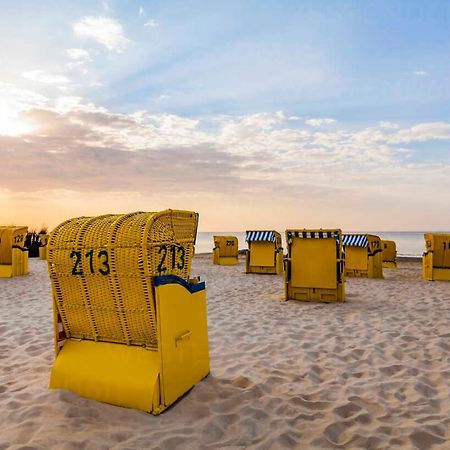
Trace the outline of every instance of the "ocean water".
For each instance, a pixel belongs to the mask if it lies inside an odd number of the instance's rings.
[[[368,232],[369,233],[377,235],[382,239],[388,240],[392,240],[396,242],[398,256],[402,256],[415,257],[422,256],[425,247],[424,240],[424,235],[425,231],[421,232],[397,232],[375,231]],[[201,253],[212,252],[214,235],[230,235],[237,236],[239,243],[239,249],[247,249],[247,244],[245,240],[245,232],[239,231],[241,232],[198,232],[196,247],[196,253]],[[284,248],[285,248],[284,235],[284,231],[282,234]]]

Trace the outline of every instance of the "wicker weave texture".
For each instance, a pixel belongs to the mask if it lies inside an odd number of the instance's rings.
[[[155,303],[152,291],[152,280],[153,276],[174,274],[188,281],[194,250],[198,217],[196,213],[187,211],[167,210],[156,213],[137,212],[125,215],[107,215],[96,217],[82,217],[69,220],[61,224],[51,233],[48,244],[48,261],[54,299],[64,327],[67,337],[145,346],[151,348],[158,348]]]

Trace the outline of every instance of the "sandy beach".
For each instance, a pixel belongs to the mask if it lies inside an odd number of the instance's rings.
[[[421,264],[417,262],[400,262],[398,270],[385,270],[385,280],[349,279],[346,284],[347,300],[345,304],[304,303],[295,301],[283,302],[283,280],[281,276],[245,275],[244,259],[235,267],[212,266],[209,255],[197,255],[194,260],[192,275],[200,275],[207,284],[211,374],[159,417],[85,399],[69,392],[47,389],[53,356],[51,295],[45,260],[30,260],[30,275],[0,281],[0,449],[178,449],[226,448],[277,449],[281,448],[320,449],[336,448],[355,449],[450,449],[450,284],[443,282],[425,282],[420,279]]]

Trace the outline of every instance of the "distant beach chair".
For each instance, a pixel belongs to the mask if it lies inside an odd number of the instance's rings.
[[[237,237],[233,236],[214,236],[213,260],[213,264],[222,265],[237,265],[239,261],[238,260],[238,241]]]
[[[26,275],[28,272],[28,250],[24,245],[28,230],[28,227],[6,226],[0,226],[0,278],[9,278],[9,277]]]
[[[381,240],[382,252],[382,268],[388,268],[393,269],[397,268],[397,259],[396,242],[389,240]]]
[[[187,211],[166,210],[152,213],[139,212],[123,215],[107,215],[96,217],[82,217],[69,220],[56,227],[50,235],[48,246],[48,263],[53,292],[54,332],[56,358],[51,372],[50,387],[71,390],[85,397],[112,404],[159,414],[209,373],[208,339],[205,285],[197,280],[189,280],[197,229],[198,214]]]
[[[46,260],[47,258],[47,247],[49,236],[47,233],[40,233],[39,236],[40,241],[39,252],[39,258],[42,260]]]
[[[246,231],[246,240],[248,244],[248,249],[246,257],[246,273],[277,274],[283,273],[283,251],[281,237],[280,233],[272,230],[270,231]]]
[[[345,302],[344,258],[342,244],[342,234],[340,229],[296,230],[286,230],[287,253],[285,271],[285,300],[293,299],[305,301],[328,302]]]
[[[430,281],[450,281],[450,234],[445,234],[441,233],[437,234],[428,233],[424,235],[426,250],[423,255],[423,279]]]
[[[382,263],[382,256],[381,239],[377,236],[369,234],[343,234],[343,243],[345,255],[345,275],[349,277],[376,278],[383,278]]]

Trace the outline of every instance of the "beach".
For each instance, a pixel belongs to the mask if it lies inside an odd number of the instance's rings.
[[[69,392],[48,389],[49,374],[53,360],[53,331],[50,284],[45,261],[30,259],[28,276],[0,280],[0,449],[192,449],[223,448],[277,449],[286,448],[313,449],[394,449],[450,449],[450,282],[423,282],[420,262],[401,260],[397,270],[384,270],[384,279],[348,279],[346,285],[347,301],[343,304],[331,304],[284,301],[283,276],[245,275],[245,262],[242,255],[238,266],[214,266],[208,253],[195,256],[191,275],[206,281],[211,369],[211,374],[160,416],[99,403]]]

